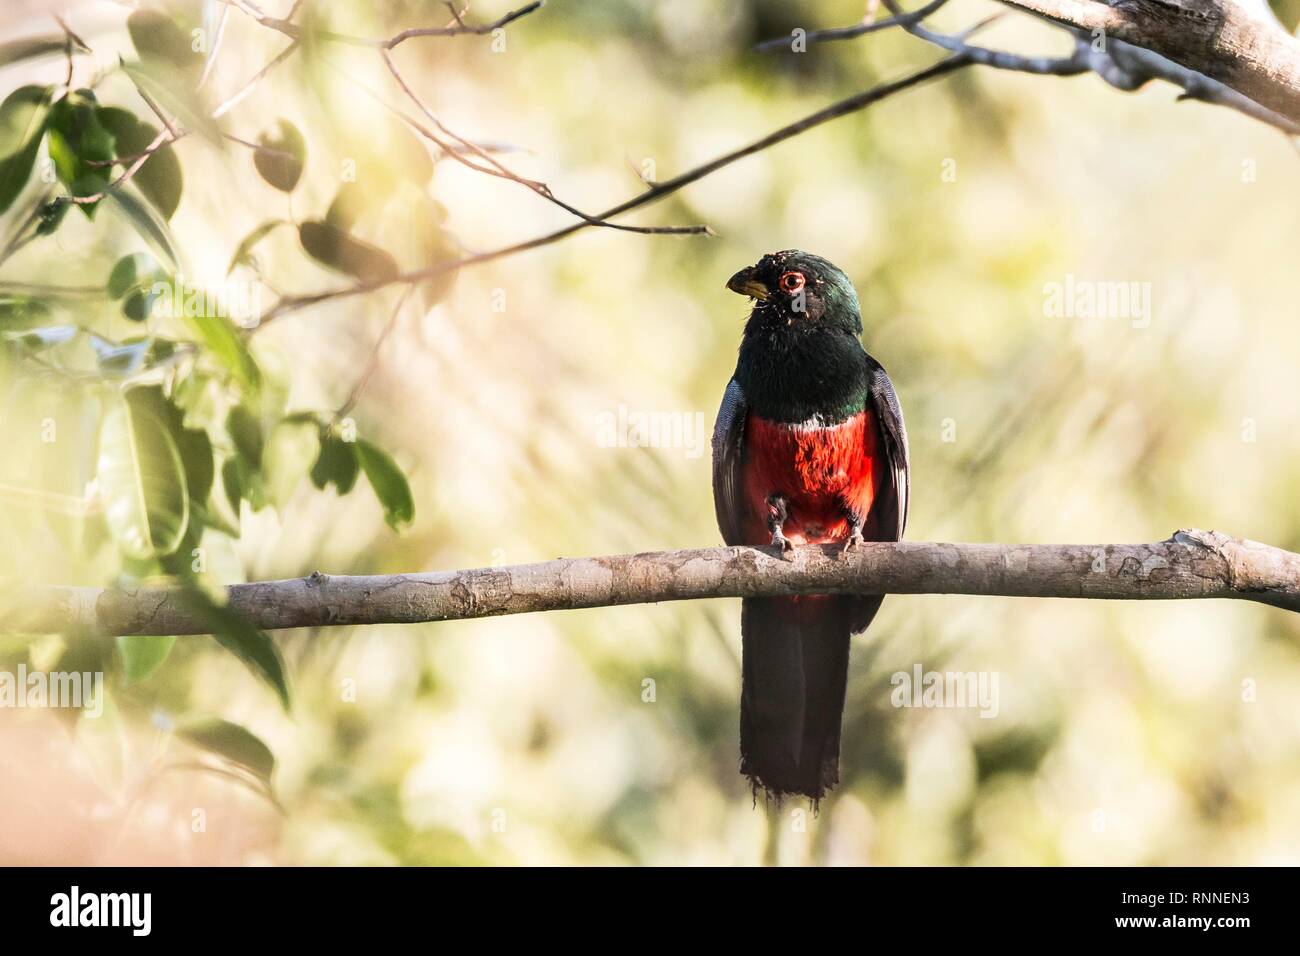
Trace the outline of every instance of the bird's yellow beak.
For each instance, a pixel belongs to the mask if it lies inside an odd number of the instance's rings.
[[[756,271],[753,267],[746,267],[733,275],[725,285],[731,291],[757,299],[764,300],[770,296],[771,290],[761,281],[757,278]]]

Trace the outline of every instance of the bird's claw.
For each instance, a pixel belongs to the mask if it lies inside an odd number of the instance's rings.
[[[770,544],[774,547],[779,547],[781,551],[781,558],[792,561],[793,557],[794,544],[779,529],[773,531]]]
[[[854,529],[846,540],[842,549],[842,553],[850,553],[858,550],[861,545],[865,544],[865,540],[860,529]]]

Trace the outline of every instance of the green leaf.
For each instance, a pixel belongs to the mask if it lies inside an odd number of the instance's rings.
[[[209,509],[196,503],[192,503],[192,521],[219,532],[224,535],[236,539],[240,537],[240,529],[233,524],[216,508]]]
[[[262,380],[261,373],[248,348],[245,338],[238,333],[228,318],[221,316],[187,316],[185,321],[196,333],[212,355],[220,361],[247,392],[254,393],[260,389]]]
[[[177,735],[191,743],[222,758],[247,771],[269,787],[275,766],[274,755],[262,740],[240,725],[216,718],[187,722],[179,726],[176,731]]]
[[[159,279],[166,280],[166,276],[154,258],[145,253],[134,253],[120,258],[111,269],[106,285],[107,294],[114,300],[121,299],[129,293],[150,286]]]
[[[291,224],[284,220],[269,220],[259,225],[242,240],[233,255],[227,271],[228,277],[238,265],[253,265],[252,250],[255,246],[278,226]]]
[[[176,353],[177,344],[174,340],[156,337],[149,338],[150,346],[147,358],[150,363],[156,363],[172,357]],[[189,382],[193,376],[186,376],[181,382]],[[182,407],[178,401],[178,407]]]
[[[224,414],[224,407],[219,409],[218,393],[222,390],[219,381],[201,368],[190,366],[185,372],[177,377],[171,392],[172,401],[184,414],[186,422],[192,427],[209,428],[217,424],[219,413]],[[155,361],[162,361],[175,351],[177,344],[169,340],[155,338],[158,350]]]
[[[178,68],[187,73],[197,73],[202,67],[204,58],[193,50],[189,34],[179,23],[157,10],[141,9],[135,11],[128,17],[127,26],[134,46],[142,59],[157,60],[162,65]]]
[[[22,61],[57,54],[63,54],[69,42],[65,36],[57,35],[43,35],[45,36],[29,37],[0,44],[0,67],[9,66]]]
[[[87,90],[72,91],[52,105],[46,121],[49,153],[58,176],[74,197],[87,197],[103,192],[110,182],[111,166],[107,164],[114,159],[114,136],[99,122],[97,105],[93,93]],[[99,203],[85,203],[78,206],[91,219]]]
[[[254,626],[241,614],[215,601],[202,589],[191,587],[182,592],[179,599],[208,630],[221,645],[239,658],[256,674],[266,680],[277,693],[284,707],[288,709],[291,700],[282,661],[277,647],[266,634]]]
[[[326,222],[313,220],[304,222],[299,227],[299,238],[304,249],[312,258],[324,265],[350,275],[363,282],[384,281],[395,278],[400,271],[396,262],[387,252],[353,237]]]
[[[260,511],[271,503],[260,471],[254,469],[244,458],[236,455],[226,460],[222,468],[222,482],[227,494],[227,499],[236,517],[240,515],[240,500],[247,501],[254,512]]]
[[[11,93],[0,105],[0,213],[5,212],[20,194],[30,175],[44,130],[52,91],[50,87],[24,86]]]
[[[98,482],[111,535],[124,554],[135,559],[146,560],[173,553],[184,537],[189,519],[189,498],[182,461],[168,430],[155,416],[124,399],[110,403],[101,425],[98,467]]]
[[[47,86],[28,85],[18,88],[8,95],[0,105],[0,157],[9,157],[27,148],[32,138],[39,135],[45,122],[53,89]]]
[[[175,212],[182,194],[183,178],[181,166],[173,147],[164,147],[152,152],[130,180],[156,208],[164,220],[169,220]],[[100,122],[115,138],[115,157],[127,164],[150,146],[159,134],[158,128],[140,120],[129,111],[113,107],[99,107],[98,114]]]
[[[354,443],[357,460],[375,492],[383,509],[386,523],[395,531],[412,522],[414,518],[415,508],[413,496],[407,480],[391,456],[368,441],[359,440]]]
[[[176,641],[176,636],[133,636],[117,636],[117,647],[123,663],[124,683],[128,686],[141,682],[157,671],[168,657]]]
[[[229,412],[226,423],[227,430],[239,455],[254,468],[261,468],[264,443],[260,421],[249,409],[242,405],[235,405]]]
[[[122,309],[123,315],[131,321],[140,322],[146,321],[151,315],[156,298],[151,292],[143,291],[136,291],[127,296],[123,302]]]
[[[359,464],[354,449],[354,444],[323,433],[318,457],[310,472],[311,479],[316,488],[323,490],[332,482],[340,496],[348,494],[354,486],[359,472]]]
[[[245,497],[244,488],[240,467],[240,460],[236,457],[231,457],[224,462],[221,471],[222,483],[227,499],[237,521],[240,515],[240,502]]]
[[[133,408],[151,415],[165,426],[183,464],[187,490],[193,508],[207,501],[214,482],[214,459],[212,446],[207,432],[200,428],[187,428],[184,423],[184,412],[172,401],[167,398],[161,386],[139,386],[127,390],[126,398]]]
[[[338,190],[327,211],[325,218],[325,223],[343,232],[349,232],[365,209],[367,201],[366,192],[354,181],[344,183]]]
[[[155,210],[126,188],[117,188],[109,191],[106,195],[118,205],[138,232],[167,263],[169,269],[176,270],[179,265],[179,255],[168,225]]]
[[[285,420],[278,423],[271,432],[265,449],[264,466],[268,491],[276,507],[283,508],[287,503],[291,495],[318,456],[320,447],[320,430],[317,423]]]
[[[306,143],[301,133],[293,123],[281,118],[278,122],[278,135],[262,134],[259,140],[260,145],[254,154],[254,164],[263,179],[275,188],[285,192],[291,192],[297,184],[304,168],[306,153]]]

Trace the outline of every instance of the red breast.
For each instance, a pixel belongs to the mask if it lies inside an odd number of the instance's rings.
[[[848,533],[845,504],[861,515],[869,515],[875,493],[885,480],[885,462],[879,448],[879,431],[874,413],[866,410],[841,422],[828,425],[778,423],[750,414],[745,425],[746,460],[743,469],[746,537],[754,545],[769,542],[767,498],[775,492],[785,496],[790,503],[783,533],[796,544],[842,540]]]

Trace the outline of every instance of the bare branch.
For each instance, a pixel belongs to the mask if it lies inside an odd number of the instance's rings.
[[[211,115],[214,120],[219,118],[240,102],[252,91],[262,78],[296,51],[301,44],[296,40],[289,44],[233,94],[220,104],[216,108]]]
[[[229,18],[230,6],[227,2],[222,9],[215,36],[197,84],[197,89],[202,89],[208,80],[215,65],[225,35],[225,31]]]
[[[405,304],[416,287],[408,286],[402,292],[391,314],[372,347],[365,366],[346,399],[334,415],[334,422],[342,420],[353,408],[376,370],[382,348],[395,326]]]
[[[384,42],[384,48],[391,50],[407,39],[429,36],[482,35],[489,34],[541,8],[544,4],[544,0],[535,1],[510,12],[490,23],[476,26],[467,25],[453,9],[453,16],[456,21],[456,26],[441,28],[428,28],[408,30],[402,32]]]
[[[844,27],[809,31],[803,34],[801,39],[810,44],[820,42],[850,39],[886,29],[918,23],[944,6],[949,0],[933,0],[912,13],[898,13],[886,20],[877,21],[869,15],[860,23]],[[759,43],[754,46],[755,51],[765,52],[792,47],[794,37],[776,37]]]
[[[447,37],[463,35],[486,35],[538,10],[544,5],[544,0],[535,1],[508,13],[492,22],[478,25],[469,25],[460,20],[446,27],[407,29],[387,38],[376,39],[328,31],[317,31],[312,35],[319,39],[348,45],[390,50],[410,39],[421,37]],[[297,41],[303,38],[304,30],[288,18],[279,18],[266,15],[245,0],[230,0],[242,11],[263,26],[281,33]]]
[[[588,214],[555,196],[546,184],[520,176],[512,171],[483,148],[446,127],[413,90],[398,69],[387,49],[381,51],[384,63],[405,94],[437,129],[456,143],[450,143],[440,138],[427,128],[384,103],[384,105],[437,146],[447,156],[473,170],[520,184],[560,208],[594,226],[642,234],[685,235],[715,235],[708,225],[676,226],[635,226],[608,222]],[[466,158],[467,152],[487,162],[487,167]]]
[[[67,62],[67,68],[65,80],[65,86],[71,90],[74,73],[74,48],[80,52],[91,52],[90,48],[80,36],[73,31],[65,19],[56,13],[53,17],[64,33],[66,38],[65,54]]]
[[[172,119],[167,115],[153,98],[133,79],[133,83],[137,93],[159,120],[167,132],[173,144],[178,138],[178,131]]]
[[[902,25],[907,32],[948,51],[962,54],[975,63],[997,69],[1043,75],[1072,76],[1089,71],[1086,44],[1076,39],[1074,53],[1068,57],[1032,57],[970,45],[964,40],[981,28],[985,23],[978,23],[959,36],[952,36],[932,31],[918,21]],[[902,12],[895,0],[881,0],[896,17],[902,16]]]
[[[655,184],[632,198],[593,217],[597,220],[608,220],[663,198],[739,160],[762,151],[832,120],[864,109],[895,94],[971,64],[962,55],[956,55],[920,70],[841,100],[785,126],[757,140],[667,180]],[[327,301],[365,294],[396,283],[412,284],[435,278],[468,266],[490,262],[557,242],[593,224],[585,220],[535,238],[387,279],[360,283],[344,288],[282,298],[264,317],[262,326],[283,315]]]
[[[523,613],[682,600],[812,594],[945,594],[1121,600],[1240,599],[1300,612],[1300,554],[1214,532],[1185,530],[1162,542],[1147,544],[1029,545],[872,542],[849,554],[834,546],[798,548],[788,560],[770,548],[731,547],[556,560],[535,564],[456,571],[374,576],[329,576],[318,572],[304,578],[233,585],[227,588],[229,607],[262,629],[431,622]],[[85,629],[107,635],[207,633],[178,592],[170,589],[111,590],[76,587],[33,588],[0,612],[0,630],[27,634]]]

